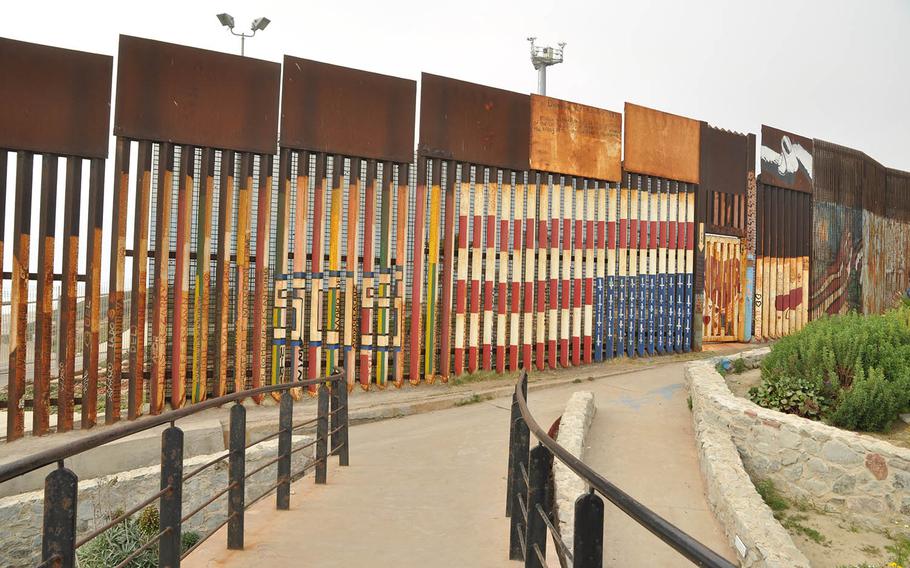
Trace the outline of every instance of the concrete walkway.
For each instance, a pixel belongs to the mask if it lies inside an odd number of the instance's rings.
[[[508,521],[504,516],[509,397],[500,397],[454,408],[355,426],[350,431],[351,467],[340,468],[331,460],[328,486],[315,486],[310,475],[294,485],[290,511],[275,511],[273,498],[260,501],[246,513],[246,550],[227,551],[224,529],[212,537],[182,564],[189,567],[298,565],[302,566],[453,567],[517,566],[507,560]],[[585,379],[604,370],[594,365],[576,371],[579,382],[529,393],[531,410],[545,428],[557,418],[572,392],[582,389],[594,391],[598,409],[589,456],[591,463],[624,489],[724,555],[733,557],[703,498],[683,383],[683,365],[678,363],[591,381]],[[665,566],[689,565],[664,545],[637,527],[628,527],[608,503],[606,566],[660,565]]]

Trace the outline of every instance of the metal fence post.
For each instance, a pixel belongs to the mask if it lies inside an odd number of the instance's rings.
[[[244,477],[245,473],[246,409],[239,402],[232,407],[230,412],[229,467],[229,482],[230,486],[228,504],[228,549],[243,550],[245,483]]]
[[[162,433],[161,460],[161,477],[160,486],[162,490],[169,487],[170,491],[162,495],[159,500],[159,508],[160,514],[159,527],[170,529],[167,533],[161,536],[159,543],[159,567],[175,568],[180,566],[181,550],[182,485],[183,468],[184,432],[173,424]]]
[[[340,390],[346,390],[347,386],[345,381],[333,382],[330,383],[330,429],[333,433],[331,435],[331,455],[336,456],[340,447],[340,430],[336,430],[340,424],[340,418],[338,410],[340,407]],[[344,377],[343,372],[336,369],[332,373],[341,372]]]
[[[525,543],[525,568],[542,568],[546,565],[540,560],[546,558],[546,548],[547,526],[538,509],[539,505],[545,514],[549,514],[548,485],[552,464],[553,457],[549,450],[540,443],[530,452],[530,463],[527,508],[528,516]]]
[[[318,392],[317,427],[316,432],[316,458],[317,462],[315,468],[315,483],[320,484],[326,484],[327,464],[327,448],[329,393],[325,384],[320,384]]]
[[[339,393],[339,404],[341,405],[339,413],[340,419],[340,446],[338,450],[339,462],[339,466],[349,466],[349,410],[348,406],[349,402],[347,385],[341,382],[342,386]]]
[[[604,504],[602,498],[592,492],[578,497],[575,504],[574,539],[574,568],[602,568],[603,551]]]
[[[276,507],[280,510],[288,510],[290,498],[291,450],[293,414],[293,401],[289,391],[284,391],[280,397],[278,448],[279,459],[277,463],[277,480],[278,484],[276,492]]]
[[[47,561],[56,556],[57,561],[49,565],[64,568],[71,568],[75,566],[76,520],[78,479],[74,472],[64,467],[63,462],[59,461],[58,468],[46,476],[45,484],[42,549],[42,560]]]

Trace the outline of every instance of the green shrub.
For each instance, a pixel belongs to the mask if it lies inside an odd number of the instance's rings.
[[[810,323],[801,331],[778,341],[761,364],[762,384],[750,390],[750,399],[765,407],[816,419],[829,418],[835,424],[846,428],[876,431],[886,429],[900,411],[910,406],[910,307],[901,307],[883,315],[863,316],[856,314],[825,317]]]
[[[831,404],[830,399],[824,395],[819,384],[810,380],[785,376],[780,376],[773,380],[767,380],[749,390],[749,398],[757,404],[766,408],[810,418],[816,419],[827,413]]]
[[[861,368],[851,389],[844,392],[842,399],[832,416],[832,422],[837,426],[853,430],[872,431],[882,431],[888,428],[897,415],[906,404],[910,382],[902,379],[893,381],[886,381],[883,370],[872,368],[866,377]]]
[[[160,515],[156,507],[150,506],[142,510],[138,515],[128,518],[112,527],[78,549],[78,565],[82,568],[105,568],[118,565],[159,532]],[[153,545],[140,554],[127,565],[131,568],[154,568],[158,566],[158,545]],[[198,533],[191,531],[181,533],[181,546],[183,553],[198,542],[201,537]],[[102,521],[106,522],[121,515],[123,510],[116,510]]]

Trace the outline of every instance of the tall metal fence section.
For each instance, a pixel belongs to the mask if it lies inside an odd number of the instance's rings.
[[[416,82],[287,56],[283,65],[121,35],[113,131],[116,140],[110,181],[104,179],[110,129],[112,58],[0,39],[0,72],[20,79],[0,85],[0,240],[10,270],[0,280],[0,406],[8,411],[8,441],[20,438],[29,426],[36,435],[94,425],[161,411],[248,388],[317,376],[343,365],[348,388],[427,383],[471,372],[570,367],[622,356],[635,357],[700,349],[703,341],[764,340],[792,333],[823,313],[884,311],[908,288],[910,246],[910,174],[883,167],[858,151],[763,127],[760,177],[756,185],[754,136],[725,131],[691,119],[631,104],[621,113],[425,74],[421,78],[421,109],[416,108]]]
[[[39,435],[51,428],[51,354],[54,350],[54,281],[60,281],[60,323],[57,340],[57,428],[63,431],[72,429],[76,390],[76,325],[78,280],[83,280],[86,292],[82,303],[84,340],[81,350],[84,371],[81,397],[93,400],[98,377],[101,233],[104,163],[107,153],[112,57],[0,39],[0,68],[9,79],[3,83],[0,122],[0,201],[4,206],[0,215],[0,259],[7,214],[7,178],[10,167],[14,173],[12,272],[0,278],[0,289],[9,277],[10,293],[7,392],[7,440],[21,438],[25,428],[25,400],[33,399],[32,430]],[[57,211],[63,210],[63,253],[60,273],[55,272],[55,224]],[[86,270],[80,276],[78,268],[80,238],[86,240]],[[31,272],[30,247],[32,240],[38,251],[37,272]],[[94,422],[94,404],[83,405],[83,422]],[[80,226],[80,210],[87,200],[88,213],[84,231]],[[34,321],[29,316],[29,297],[34,289]],[[31,227],[33,207],[38,207],[38,228]],[[33,365],[27,366],[29,343],[34,345]],[[58,190],[58,177],[63,174],[63,196]],[[36,181],[33,173],[40,162],[40,173]]]
[[[704,341],[748,341],[752,338],[755,290],[755,248],[756,190],[754,164],[755,148],[755,136],[730,131],[714,127],[702,121],[700,136],[699,194],[696,198],[696,221],[705,225],[704,266],[695,272],[704,278],[698,285],[704,289],[705,303],[703,316]]]
[[[701,347],[703,324],[699,315],[707,301],[700,283],[696,288],[696,257],[703,258],[704,222],[699,223],[698,236],[700,245],[696,248],[696,194],[698,190],[700,159],[700,122],[633,104],[625,103],[624,178],[619,200],[616,290],[616,351],[635,354],[691,351]]]
[[[759,183],[757,219],[758,232],[757,239],[758,259],[756,269],[756,297],[755,338],[762,340],[776,339],[800,330],[808,323],[810,314],[809,303],[809,257],[811,241],[813,180],[815,175],[813,164],[814,145],[811,139],[762,125],[762,145],[760,149],[761,169]]]
[[[907,293],[910,280],[910,174],[886,168],[862,152],[820,140],[814,140],[816,176],[813,197],[813,228],[811,266],[811,315],[814,319],[823,315],[857,311],[861,313],[877,313],[892,306],[899,297]]]

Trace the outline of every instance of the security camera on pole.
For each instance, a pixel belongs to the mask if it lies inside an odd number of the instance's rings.
[[[546,68],[563,62],[563,55],[565,42],[559,42],[557,48],[535,46],[536,37],[528,37],[527,39],[531,44],[531,61],[534,69],[538,71],[538,94],[542,95],[546,95]]]
[[[241,56],[244,56],[245,46],[245,39],[255,36],[256,32],[264,29],[269,25],[270,21],[267,17],[260,17],[253,20],[251,24],[251,34],[238,33],[234,31],[234,19],[230,14],[222,13],[217,15],[219,22],[224,26],[228,28],[233,35],[241,37]]]

